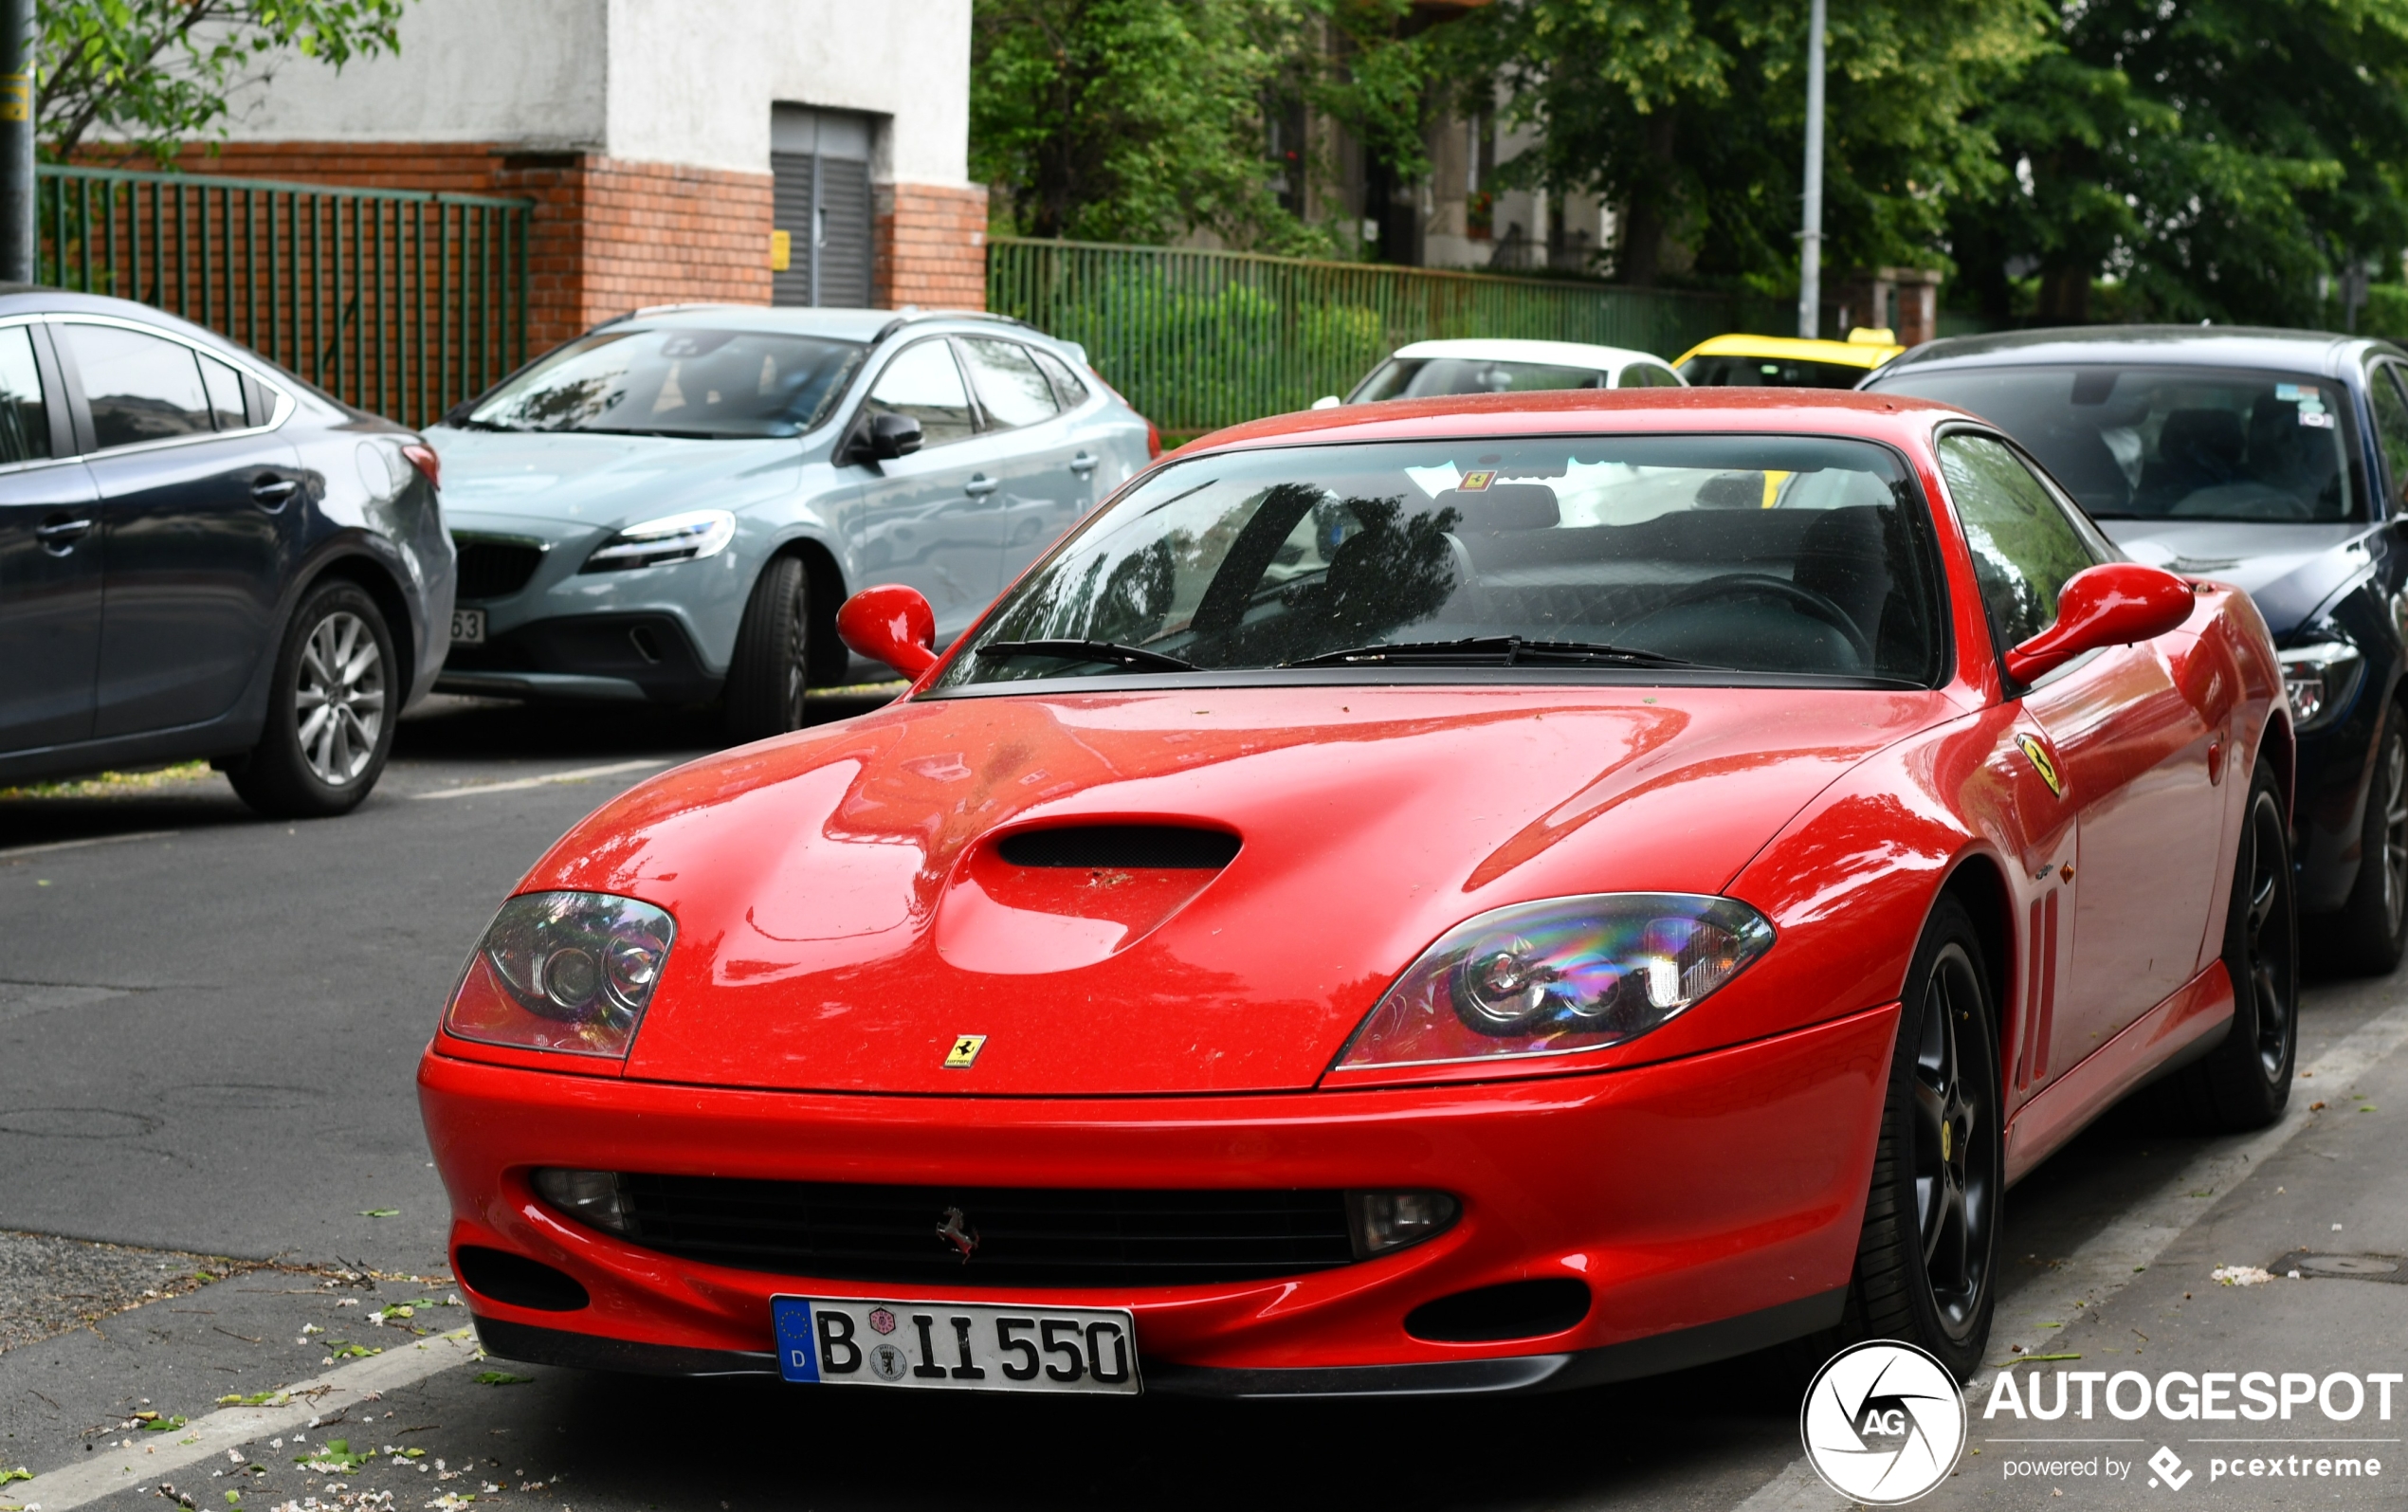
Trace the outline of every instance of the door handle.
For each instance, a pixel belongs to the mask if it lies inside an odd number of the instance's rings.
[[[251,489],[252,498],[263,507],[272,513],[282,509],[299,490],[301,484],[296,480],[279,477],[271,474],[263,477],[254,483]]]
[[[46,550],[56,555],[65,556],[82,537],[92,529],[93,521],[90,518],[52,517],[37,527],[34,534],[40,544]]]
[[[1071,459],[1069,465],[1070,470],[1084,478],[1092,473],[1100,463],[1100,459],[1088,453],[1082,451]]]
[[[965,493],[975,498],[982,498],[994,492],[999,486],[998,482],[988,478],[983,473],[976,475],[963,485]]]

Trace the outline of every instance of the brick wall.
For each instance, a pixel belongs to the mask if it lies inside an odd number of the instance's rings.
[[[985,309],[985,238],[988,217],[987,190],[982,187],[960,189],[911,184],[878,185],[875,207],[873,299],[882,307],[918,306]]]
[[[642,305],[694,301],[768,303],[772,278],[767,259],[774,214],[771,176],[614,159],[593,154],[518,154],[493,143],[224,143],[214,155],[195,147],[182,158],[187,171],[259,178],[520,197],[536,201],[529,246],[529,351],[540,352],[602,319]],[[876,186],[873,299],[881,305],[984,309],[987,191],[904,184]]]

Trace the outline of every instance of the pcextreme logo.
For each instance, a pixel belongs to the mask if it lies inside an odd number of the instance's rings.
[[[1801,1435],[1809,1463],[1831,1488],[1864,1505],[1896,1505],[1914,1501],[1936,1487],[1955,1467],[1967,1437],[1967,1413],[1956,1381],[1935,1357],[1908,1344],[1877,1339],[1845,1349],[1825,1364],[1810,1385],[1801,1411]]]

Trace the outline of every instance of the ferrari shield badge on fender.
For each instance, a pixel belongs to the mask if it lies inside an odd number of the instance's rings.
[[[2031,735],[2017,734],[2016,741],[2052,793],[2061,796],[2063,792],[2062,779],[2052,756],[2045,746]]]
[[[989,1036],[979,1034],[957,1036],[941,1063],[945,1068],[972,1068]]]

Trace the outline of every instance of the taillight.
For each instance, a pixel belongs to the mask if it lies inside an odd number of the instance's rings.
[[[440,488],[440,457],[432,447],[422,443],[411,443],[401,446],[402,453],[432,487]]]
[[[1158,430],[1155,424],[1148,420],[1146,429],[1149,460],[1158,460],[1163,450]]]

